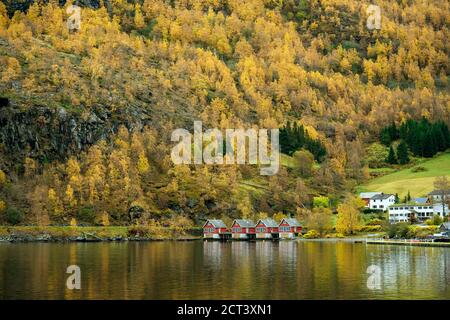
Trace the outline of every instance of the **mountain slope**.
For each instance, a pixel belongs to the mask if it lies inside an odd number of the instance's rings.
[[[29,221],[66,221],[73,216],[93,224],[95,216],[107,211],[116,223],[127,223],[126,213],[136,207],[155,219],[170,218],[186,215],[193,219],[222,214],[232,217],[295,212],[309,201],[297,194],[324,194],[337,199],[367,178],[366,146],[377,140],[380,131],[386,124],[425,117],[431,121],[442,120],[450,125],[449,73],[449,3],[445,0],[429,2],[380,0],[382,29],[373,31],[366,28],[368,1],[344,0],[308,1],[234,0],[214,1],[204,0],[170,1],[157,0],[135,1],[116,0],[103,2],[82,1],[81,30],[67,30],[67,4],[54,1],[43,2],[21,1],[18,8],[13,1],[0,2],[0,95],[2,103],[0,117],[0,169],[6,173],[7,182],[0,190],[0,196],[6,207],[20,206]],[[265,178],[269,189],[257,195],[241,192],[240,181],[258,177],[258,170],[244,166],[236,168],[175,167],[170,160],[170,131],[180,127],[191,130],[194,120],[202,120],[204,128],[281,127],[289,121],[302,124],[315,139],[319,139],[327,147],[327,157],[319,166],[313,163],[310,170],[296,170],[295,166],[284,167],[276,177]]]

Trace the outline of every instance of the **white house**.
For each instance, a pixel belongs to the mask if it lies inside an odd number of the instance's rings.
[[[382,194],[382,192],[361,192],[360,195],[360,199],[362,199],[366,203],[365,207],[368,208],[369,208],[369,202],[370,200],[373,196]]]
[[[369,199],[369,208],[371,209],[384,211],[388,209],[389,206],[395,204],[395,195],[382,193],[380,194],[375,195]]]
[[[432,202],[441,202],[442,200],[442,196],[444,196],[447,198],[445,199],[450,199],[450,190],[434,190],[428,194],[428,196]]]
[[[449,214],[449,208],[447,204],[437,203],[433,203],[433,208],[434,214],[436,214],[440,216],[441,217],[448,216]]]
[[[409,222],[412,213],[418,221],[422,222],[433,217],[434,215],[438,215],[443,217],[442,212],[442,205],[436,205],[426,204],[415,203],[411,204],[395,204],[388,207],[389,219],[390,223],[405,222]],[[449,207],[445,206],[445,211],[447,215],[448,212],[448,208]]]

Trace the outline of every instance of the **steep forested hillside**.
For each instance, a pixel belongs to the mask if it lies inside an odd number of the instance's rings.
[[[380,130],[394,122],[399,124],[409,119],[450,122],[449,43],[450,5],[447,0],[378,0],[382,15],[381,30],[368,30],[366,26],[368,1],[348,0],[166,0],[127,1],[123,0],[84,1],[7,1],[0,2],[0,96],[4,98],[0,111],[0,169],[0,208],[4,222],[11,215],[23,216],[23,223],[67,223],[72,217],[91,225],[106,215],[116,224],[128,223],[128,213],[136,211],[146,221],[177,223],[180,215],[198,222],[209,215],[231,217],[301,212],[311,206],[311,195],[324,194],[337,199],[344,192],[368,177],[367,145],[379,140]],[[311,138],[326,146],[326,156],[318,166],[304,149],[292,155],[295,166],[284,166],[278,175],[262,179],[254,167],[208,166],[174,167],[170,160],[170,131],[178,127],[191,128],[194,120],[203,120],[204,127],[233,128],[246,127],[281,128],[289,122],[301,124]],[[82,6],[80,31],[70,32],[66,26],[66,7],[73,3]]]

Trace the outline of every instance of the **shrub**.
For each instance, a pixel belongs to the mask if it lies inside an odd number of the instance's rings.
[[[415,230],[415,237],[420,238],[425,238],[434,233],[435,233],[438,228],[437,226],[430,226],[426,227],[417,227]]]
[[[303,238],[308,239],[315,239],[320,237],[319,233],[315,230],[312,230],[308,231],[304,236],[303,234]]]
[[[358,229],[359,232],[378,232],[382,231],[382,226],[378,224],[376,225],[370,225],[362,226],[359,228]]]
[[[24,216],[23,212],[19,209],[12,207],[11,207],[6,210],[6,218],[7,222],[13,225],[16,225],[22,222],[24,218]]]
[[[82,207],[84,208],[80,208],[77,213],[77,220],[80,222],[84,222],[92,224],[94,224],[95,217],[95,213],[93,208],[91,207]]]
[[[193,224],[192,220],[185,216],[180,215],[175,218],[172,218],[167,221],[168,223],[169,228],[171,229],[175,236],[178,235],[185,234],[186,230],[192,228]]]
[[[330,202],[329,198],[325,196],[318,196],[313,198],[313,207],[318,208],[318,207],[327,208],[329,206],[329,202]]]
[[[427,171],[428,169],[422,166],[417,166],[413,168],[412,167],[411,172],[413,172],[414,173]]]
[[[148,228],[144,226],[131,226],[133,227],[129,227],[127,233],[128,237],[144,237],[148,236]]]
[[[366,223],[368,224],[365,225],[370,226],[381,226],[383,223],[384,222],[380,219],[377,218],[373,219]]]
[[[341,233],[329,233],[325,235],[325,238],[344,238],[345,236]]]
[[[438,228],[437,226],[431,226],[423,227],[414,225],[410,225],[407,223],[400,223],[388,225],[386,231],[390,239],[391,238],[402,238],[406,239],[417,238],[424,238],[435,233]]]
[[[431,219],[426,220],[425,223],[430,226],[433,225],[439,225],[443,223],[443,219],[438,215],[434,215]]]
[[[407,223],[400,223],[397,232],[397,237],[400,238],[408,238],[409,233],[410,229],[410,225]]]
[[[388,224],[385,228],[385,230],[389,238],[407,238],[409,229],[409,224],[407,223],[398,223],[396,224]]]
[[[364,208],[363,211],[364,214],[376,214],[380,212],[380,210],[367,208]]]
[[[388,237],[390,238],[394,238],[396,234],[397,228],[398,227],[394,224],[387,224],[385,227],[385,231]]]
[[[417,234],[417,231],[418,227],[416,226],[409,226],[405,238],[416,238]]]

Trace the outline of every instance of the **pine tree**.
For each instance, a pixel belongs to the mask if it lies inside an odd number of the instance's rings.
[[[380,140],[383,144],[388,145],[394,140],[401,138],[409,149],[415,156],[426,157],[433,157],[437,152],[446,150],[450,145],[450,135],[448,127],[444,122],[440,121],[435,123],[431,123],[425,118],[420,121],[408,120],[397,129],[394,124],[383,128],[380,134]],[[405,152],[401,155],[405,157]],[[406,146],[402,146],[403,149]]]
[[[386,162],[390,164],[395,164],[397,163],[397,159],[393,148],[391,145],[388,156],[386,159]]]
[[[402,139],[402,142],[398,145],[397,150],[398,163],[403,164],[409,163],[409,161],[408,148],[406,144]]]

